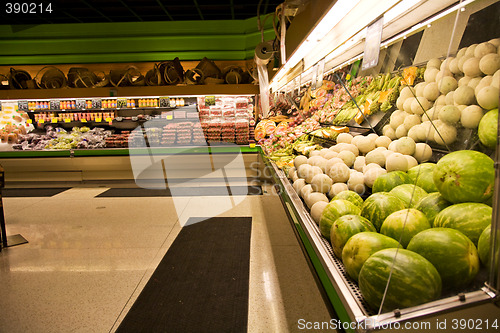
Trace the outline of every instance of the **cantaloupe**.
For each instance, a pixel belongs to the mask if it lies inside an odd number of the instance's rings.
[[[331,178],[325,174],[317,174],[312,178],[311,185],[314,191],[316,192],[327,193],[332,185],[333,185],[333,182]]]
[[[474,57],[479,58],[480,58],[487,54],[492,53],[496,53],[497,49],[494,45],[488,42],[485,42],[478,44],[474,51]]]
[[[440,93],[438,88],[437,83],[433,82],[429,83],[424,87],[423,93],[423,97],[427,99],[429,101],[434,101],[439,97]]]
[[[484,77],[483,77],[478,84],[474,89],[474,93],[476,94],[480,93],[479,92],[483,87],[490,86],[492,82],[493,78],[493,76],[492,75],[488,75]]]
[[[356,157],[356,156],[352,151],[346,150],[344,150],[339,153],[337,157],[343,160],[345,164],[349,167],[351,167],[353,164]]]
[[[308,163],[307,162],[308,158],[305,156],[303,155],[299,155],[294,158],[294,167],[298,170],[300,166],[300,165]]]
[[[388,156],[386,160],[386,169],[388,172],[393,171],[405,171],[405,173],[408,169],[408,162],[406,158],[403,154],[399,153],[396,152]]]
[[[448,67],[453,74],[458,75],[462,74],[462,73],[458,67],[458,58],[453,58],[450,62]]]
[[[377,147],[383,147],[387,148],[392,141],[389,137],[382,135],[384,136],[379,136],[375,141],[376,148]]]
[[[355,192],[359,194],[364,194],[366,189],[365,187],[364,180],[364,174],[360,172],[354,171],[350,176],[348,181],[347,182],[348,189]]]
[[[331,188],[328,194],[329,197],[332,198],[336,196],[340,192],[348,190],[348,187],[346,183],[344,182],[340,182],[338,183],[334,183]]]
[[[418,165],[418,161],[412,156],[408,155],[404,155],[407,160],[408,164],[408,170]]]
[[[428,144],[424,143],[416,143],[416,146],[414,155],[413,155],[418,162],[421,163],[428,161],[432,156],[432,149]]]
[[[456,79],[454,77],[450,76],[444,76],[438,83],[438,87],[441,93],[443,94],[447,94],[452,91],[456,89],[458,87],[458,83]]]
[[[427,67],[424,73],[424,81],[428,83],[435,82],[436,78],[436,76],[439,72],[439,69],[437,68],[431,67]]]
[[[328,202],[320,201],[318,201],[312,205],[311,210],[311,216],[316,223],[317,224],[319,225],[319,220],[320,222],[321,215],[326,206],[327,206]]]
[[[420,82],[414,86],[416,95],[418,97],[423,97],[423,91],[427,83],[425,82]]]
[[[416,125],[412,127],[408,130],[407,136],[411,138],[416,142],[418,142],[420,141],[418,133],[419,129],[419,125]]]
[[[311,209],[314,204],[320,201],[322,201],[326,203],[330,202],[324,193],[314,192],[312,192],[308,194],[304,200],[308,208]]]
[[[405,100],[416,95],[415,89],[413,87],[405,86],[400,92],[400,97],[404,99]]]
[[[438,115],[438,118],[444,122],[448,123],[449,124],[453,124],[457,123],[460,119],[461,115],[460,109],[457,107],[453,105],[445,105],[440,111]]]
[[[350,171],[348,166],[343,163],[337,163],[332,166],[328,172],[328,176],[331,178],[334,183],[345,182],[349,179]]]
[[[461,72],[463,72],[463,66],[465,62],[469,59],[473,57],[473,55],[467,55],[467,54],[463,56],[458,60],[458,67]]]
[[[380,176],[387,173],[387,171],[385,169],[381,168],[369,168],[364,174],[364,181],[365,185],[371,188],[373,185],[376,179]]]
[[[358,148],[361,153],[365,154],[369,152],[374,149],[375,149],[375,141],[368,137],[362,137],[364,138],[360,139],[357,145]]]
[[[305,179],[300,178],[295,181],[294,182],[292,186],[297,194],[300,194],[301,189],[306,185]]]
[[[469,81],[473,78],[467,76],[463,76],[465,77],[460,78],[458,82],[458,85],[459,87],[464,85],[468,85]]]
[[[403,137],[399,139],[398,138],[396,145],[396,149],[399,153],[407,155],[412,155],[414,154],[416,145],[414,140],[412,138],[408,137]]]
[[[408,131],[404,125],[405,124],[402,124],[398,126],[395,132],[397,138],[399,138],[403,137],[407,135]]]
[[[466,85],[465,85],[458,87],[454,92],[453,96],[454,100],[454,103],[460,105],[470,105],[475,103],[475,94],[474,89]]]
[[[408,113],[412,113],[412,111],[411,106],[413,102],[414,102],[416,98],[414,97],[410,97],[406,99],[403,105],[403,110]]]
[[[391,114],[389,123],[392,128],[395,129],[404,122],[405,114],[405,112],[401,110],[396,110]]]
[[[362,171],[365,165],[366,165],[366,161],[365,156],[359,156],[357,157],[356,158],[353,167],[356,171]]]
[[[415,114],[420,115],[424,113],[424,111],[427,111],[432,105],[426,98],[422,96],[423,97],[418,97],[413,100],[411,106],[411,113]]]
[[[444,123],[443,123],[436,125],[437,129],[435,134],[434,135],[434,141],[439,144],[442,145],[449,145],[456,141],[457,137],[457,131],[455,126]]]
[[[405,119],[403,124],[407,130],[408,132],[412,127],[421,123],[421,118],[419,115],[415,114],[411,115],[408,115]]]
[[[491,53],[484,55],[481,59],[479,63],[479,67],[482,72],[486,75],[491,75],[495,73],[499,68],[500,70],[500,55],[499,55],[495,53]]]
[[[439,69],[441,65],[441,60],[438,58],[433,58],[429,60],[426,65],[427,68],[434,68]]]
[[[365,164],[367,164],[374,163],[383,167],[385,166],[385,155],[379,150],[373,150],[366,154],[365,159]]]
[[[395,129],[392,128],[391,125],[387,124],[389,125],[385,125],[382,130],[383,135],[390,138],[392,140],[396,139],[397,138],[396,136]]]
[[[341,133],[337,136],[336,141],[338,143],[351,143],[353,136],[349,133]]]
[[[476,105],[471,105],[464,108],[461,112],[461,116],[460,121],[462,125],[466,128],[470,128],[473,129],[477,128],[481,119],[483,115],[483,111],[482,108]]]
[[[321,168],[317,166],[311,166],[311,167],[307,172],[305,178],[306,181],[309,185],[312,181],[313,177],[319,174],[322,174],[323,172]]]
[[[467,59],[463,65],[463,71],[466,76],[472,77],[476,77],[481,75],[482,73],[479,67],[480,58],[474,57]]]
[[[478,103],[482,108],[486,110],[490,110],[498,107],[499,93],[499,89],[492,86],[486,86],[488,87],[484,87],[477,93],[476,98]]]

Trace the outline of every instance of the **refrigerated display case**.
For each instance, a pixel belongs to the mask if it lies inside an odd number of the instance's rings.
[[[483,115],[498,112],[498,84],[500,72],[500,41],[498,33],[500,6],[499,1],[391,1],[375,3],[369,1],[339,2],[332,4],[332,10],[324,15],[331,25],[322,33],[319,28],[328,24],[320,21],[302,44],[295,49],[270,84],[274,94],[284,94],[297,101],[309,103],[304,117],[314,125],[307,131],[289,132],[279,139],[267,138],[260,142],[287,214],[329,304],[338,320],[320,328],[342,328],[348,331],[425,331],[482,329],[489,332],[498,331],[500,312],[498,305],[499,285],[499,182],[497,135],[497,118]],[[344,184],[343,176],[328,174],[322,162],[314,159],[334,160],[340,152],[351,149],[345,145],[355,146],[357,152],[351,160],[343,155],[340,162],[347,165],[344,188],[358,193],[365,200],[372,195],[374,183],[368,181],[363,169],[368,153],[377,148],[405,157],[405,167],[378,166],[381,175],[394,171],[407,171],[409,164],[442,161],[453,152],[475,151],[488,161],[488,185],[486,191],[490,206],[491,227],[490,260],[483,259],[479,270],[479,257],[474,251],[476,275],[472,281],[454,289],[442,284],[443,272],[439,272],[439,289],[429,299],[410,304],[403,301],[411,294],[400,293],[400,302],[391,303],[391,282],[397,286],[398,259],[402,261],[408,251],[399,245],[392,260],[387,260],[387,272],[376,271],[373,266],[381,267],[382,258],[370,256],[372,266],[365,269],[362,284],[346,269],[336,243],[322,231],[323,221],[332,218],[311,209],[313,203],[323,200],[321,192],[317,194],[318,201],[309,198],[308,192],[315,191],[312,176],[323,173]],[[383,16],[379,59],[373,67],[363,68],[367,40],[372,38],[367,29]],[[309,132],[334,125],[347,126],[352,137],[344,136],[336,144],[319,140]],[[392,93],[384,78],[398,81],[400,97],[410,92],[384,111],[369,106],[385,102],[379,96]],[[303,172],[302,177],[294,167],[294,156],[306,155],[305,161],[318,171]],[[369,147],[358,143],[368,137],[388,137],[387,145]],[[421,275],[421,281],[406,279],[406,293],[436,274]],[[388,282],[373,286],[367,270],[385,276]],[[422,138],[410,129],[428,122],[433,132],[427,128]],[[465,202],[453,197],[460,191],[457,184],[456,193],[446,195],[450,207]],[[433,154],[426,157],[415,153],[415,144],[421,144]],[[490,127],[489,139],[478,126],[481,120]],[[350,180],[360,173],[362,178],[360,191]],[[335,194],[327,191],[323,206],[329,207]],[[414,149],[409,154],[403,143],[410,136]],[[320,104],[314,92],[323,89],[326,97]],[[430,97],[430,92],[423,93],[426,86],[437,89],[437,96]],[[458,60],[465,55],[472,60],[463,68]],[[430,293],[433,287],[432,282],[420,290],[420,294]],[[413,189],[404,208],[409,208],[416,195]],[[374,289],[381,295],[377,307],[373,300]],[[479,241],[467,233],[475,251]],[[489,60],[480,61],[488,53],[495,63],[489,68]],[[304,190],[294,182],[302,179],[304,185],[313,188]],[[353,165],[357,154],[363,158],[363,164]],[[341,104],[337,91],[349,96]],[[403,105],[406,98],[412,98],[416,105]],[[440,187],[433,190],[445,196],[445,189]],[[404,218],[403,231],[409,218],[407,213]],[[472,158],[463,158],[463,165],[468,164]],[[479,210],[469,210],[468,214],[480,214]],[[485,206],[481,199],[469,199]],[[401,142],[398,148],[388,143]],[[334,151],[335,157],[323,158]],[[352,144],[350,139],[363,138]],[[478,184],[482,181],[479,175],[475,180]],[[388,157],[379,153],[386,163]],[[369,160],[377,161],[373,153]],[[439,176],[433,185],[440,184]],[[422,255],[429,264],[429,256]],[[311,322],[309,328],[318,328]]]

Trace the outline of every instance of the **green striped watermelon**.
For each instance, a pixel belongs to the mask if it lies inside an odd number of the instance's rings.
[[[365,201],[361,209],[361,215],[371,221],[377,230],[379,230],[383,222],[387,216],[394,212],[405,208],[404,202],[398,198],[387,192],[378,192],[369,196]]]
[[[429,221],[432,227],[433,226],[434,220],[436,215],[442,210],[447,207],[451,205],[440,193],[436,192],[429,194],[420,201],[416,208],[424,213]]]
[[[407,249],[415,252],[421,255],[431,262],[438,271],[441,277],[443,289],[454,290],[460,291],[460,288],[463,288],[470,284],[479,271],[479,260],[478,253],[475,246],[468,237],[459,231],[449,228],[432,228],[421,232],[414,236],[408,245]]]
[[[481,119],[478,128],[478,136],[482,144],[487,147],[493,149],[495,149],[498,138],[498,108],[488,111]]]
[[[477,203],[462,203],[449,206],[436,215],[433,226],[436,227],[452,228],[460,231],[468,237],[477,246],[478,241],[481,234],[486,227],[491,224],[492,214],[492,208],[485,204]]]
[[[438,191],[433,179],[433,172],[435,168],[436,164],[434,163],[423,163],[412,168],[407,171],[408,174],[412,180],[413,184],[415,184],[423,189],[429,193]]]
[[[362,197],[356,192],[350,190],[346,190],[337,194],[332,200],[338,200],[342,199],[343,200],[347,200],[351,202],[357,206],[361,208],[363,201]]]
[[[441,293],[442,284],[440,276],[435,267],[426,259],[417,253],[403,249],[388,248],[377,252],[368,258],[362,267],[359,276],[359,287],[362,294],[369,305],[376,309],[382,306],[382,310],[387,311],[411,307],[437,299]],[[392,272],[390,281],[383,305],[381,303],[389,278],[390,272]]]
[[[416,185],[410,184],[402,184],[392,189],[389,193],[397,197],[402,200],[405,204],[405,208],[411,208],[416,207],[423,198],[429,194],[420,187]]]
[[[412,180],[408,174],[402,171],[392,171],[385,174],[379,176],[375,181],[372,188],[372,193],[381,192],[389,192],[395,187],[402,184],[408,184],[412,183]]]
[[[399,244],[396,240],[376,232],[361,232],[352,236],[346,243],[342,252],[342,260],[347,273],[353,279],[357,281],[358,279],[359,273],[365,261],[373,254],[385,248],[395,248],[399,246]]]
[[[398,211],[391,214],[384,221],[380,229],[380,233],[390,237],[398,241],[406,248],[411,239],[417,234],[422,231],[431,228],[431,226],[426,217],[421,211],[411,208]]]
[[[490,267],[490,250],[491,228],[491,224],[484,229],[479,238],[478,245],[478,251],[479,257],[481,261],[486,267]]]
[[[330,240],[330,230],[334,222],[340,217],[344,215],[350,215],[348,214],[359,215],[361,209],[349,201],[345,200],[333,200],[325,207],[321,215],[319,226],[321,234],[326,238]]]
[[[491,197],[493,193],[495,173],[493,160],[486,155],[480,152],[469,150],[463,150],[450,153],[441,158],[438,162],[434,171],[433,176],[434,182],[439,191],[445,199],[452,203],[475,202],[487,202]]]
[[[347,241],[354,235],[360,232],[367,231],[371,231],[375,232],[376,230],[372,223],[365,218],[359,215],[345,215],[338,218],[333,224],[330,231],[330,239],[334,253],[338,258],[342,258],[342,251]]]

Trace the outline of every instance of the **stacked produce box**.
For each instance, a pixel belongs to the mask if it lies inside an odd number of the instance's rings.
[[[205,98],[201,97],[198,100],[198,107],[201,125],[203,129],[208,142],[222,142],[242,144],[248,144],[250,139],[250,134],[249,122],[253,118],[252,114],[253,106],[249,101],[249,97],[225,97],[215,98],[215,105],[206,106]]]

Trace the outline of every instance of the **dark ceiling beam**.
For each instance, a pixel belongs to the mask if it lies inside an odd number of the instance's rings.
[[[120,3],[136,17],[139,21],[143,21],[143,19],[132,9],[123,1],[121,0],[119,0]]]
[[[200,15],[201,19],[204,20],[204,18],[200,8],[197,2],[197,0],[193,0],[193,1],[195,5],[199,15]]]
[[[156,1],[158,4],[162,9],[170,20],[173,21],[173,17],[170,14],[166,9],[160,0],[156,0]]]
[[[96,8],[91,5],[86,1],[85,0],[81,0],[81,2],[91,9],[98,13],[101,16],[110,22],[113,22],[113,20],[111,19]]]
[[[232,0],[230,2],[231,15],[231,19],[233,20],[235,19],[234,8],[234,1]]]

